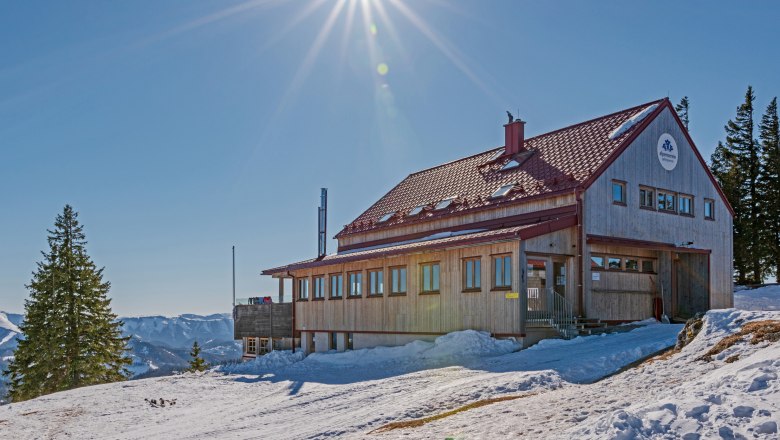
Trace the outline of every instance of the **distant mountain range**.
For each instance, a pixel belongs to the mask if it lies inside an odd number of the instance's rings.
[[[202,357],[210,364],[241,359],[241,341],[233,341],[233,320],[231,315],[227,313],[204,316],[188,314],[173,317],[156,316],[134,317],[119,317],[124,322],[123,335],[132,337],[128,344],[131,349],[129,354],[133,361],[129,368],[134,379],[148,377],[168,375],[186,368],[190,357],[189,353],[193,342],[197,340],[202,347]],[[19,326],[23,320],[23,315],[3,312],[0,311],[0,370],[4,370],[11,359],[17,344],[17,337],[22,336]],[[0,402],[5,393],[4,387],[0,380]]]

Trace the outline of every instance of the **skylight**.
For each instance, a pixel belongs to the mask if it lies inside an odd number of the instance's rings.
[[[381,217],[379,220],[380,223],[388,221],[395,213],[396,212],[389,212]]]
[[[505,149],[501,149],[494,153],[494,154],[489,160],[489,162],[491,162],[497,159],[505,153]]]
[[[451,196],[437,203],[434,209],[437,210],[441,210],[446,208],[449,207],[455,198],[455,196]]]
[[[506,196],[514,187],[516,185],[515,183],[511,183],[503,186],[497,189],[491,196],[491,198],[498,198]]]
[[[426,205],[419,205],[411,210],[408,214],[408,216],[414,216],[420,214],[423,210],[425,206]]]
[[[501,171],[513,168],[521,166],[520,165],[520,164],[517,160],[513,159],[511,160],[501,168]]]

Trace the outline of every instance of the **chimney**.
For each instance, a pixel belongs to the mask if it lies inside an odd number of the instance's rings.
[[[525,151],[524,144],[524,128],[525,122],[518,119],[504,125],[505,129],[505,154],[516,154]]]

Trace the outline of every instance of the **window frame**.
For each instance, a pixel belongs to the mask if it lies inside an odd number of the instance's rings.
[[[695,196],[689,194],[683,193],[677,193],[677,202],[678,214],[682,216],[691,217],[695,217]],[[690,212],[683,212],[680,205],[683,199],[690,201]]]
[[[296,290],[297,288],[296,295],[298,301],[309,301],[309,288],[310,284],[309,277],[300,277],[296,279]],[[301,296],[301,283],[305,281],[305,296]]]
[[[639,188],[640,193],[639,196],[639,205],[640,209],[643,209],[655,211],[657,210],[656,188],[644,185],[640,185]],[[650,192],[650,205],[644,204],[646,197],[643,198],[643,192]]]
[[[325,300],[325,295],[326,297],[325,291],[326,287],[325,280],[326,276],[324,274],[320,275],[316,275],[312,277],[313,285],[313,294],[312,301],[318,301]],[[317,287],[318,281],[320,283],[319,290],[321,295],[317,296]]]
[[[593,270],[600,271],[607,270],[607,256],[604,254],[592,254],[590,255],[591,261],[592,264],[593,262],[593,258],[601,258],[602,262],[600,266],[595,267],[591,267],[592,272]]]
[[[704,212],[704,219],[707,220],[711,221],[715,221],[715,200],[710,198],[704,198],[704,202],[703,206]],[[707,212],[707,207],[708,203],[710,206],[710,214],[708,217]]]
[[[677,201],[679,196],[677,192],[669,190],[658,188],[656,191],[656,201],[657,211],[669,214],[678,214],[677,209]],[[658,206],[658,200],[661,194],[665,195],[664,202],[664,207],[663,209]],[[673,197],[672,206],[673,209],[670,210],[665,207],[668,202],[667,196]]]
[[[481,275],[481,265],[482,257],[466,257],[462,259],[462,292],[482,292]],[[467,284],[469,272],[468,267],[468,263],[472,263],[471,273],[472,285],[470,288]],[[476,279],[478,283],[475,282]]]
[[[384,268],[377,268],[375,269],[368,269],[367,272],[368,276],[367,277],[367,297],[384,297]],[[379,293],[372,293],[372,282],[371,275],[374,274],[379,274],[381,277],[381,283],[376,283],[380,286]]]
[[[399,265],[395,266],[392,266],[387,269],[390,271],[390,292],[388,296],[406,296],[408,289],[408,269],[406,265]],[[403,290],[394,291],[395,287],[394,276],[397,270],[399,274],[399,288],[403,287]],[[402,269],[404,272],[404,281],[403,286],[401,286],[400,272]]]
[[[611,180],[611,199],[613,205],[623,206],[627,206],[627,194],[626,190],[628,182],[616,179]],[[615,187],[617,186],[621,188],[621,200],[615,200]]]
[[[512,272],[512,253],[504,253],[502,254],[495,254],[491,255],[492,265],[492,291],[502,291],[511,290],[513,281]],[[502,279],[500,285],[498,282],[497,272],[498,266],[496,261],[501,260],[501,271]],[[506,269],[507,265],[506,259],[509,258],[508,284],[506,284],[507,273]]]
[[[655,258],[651,258],[647,257],[649,258],[640,258],[639,267],[639,271],[640,273],[651,274],[657,274],[657,259]],[[652,266],[653,271],[648,271],[644,270],[644,266],[643,268],[645,262],[651,262],[653,267]]]
[[[347,298],[362,298],[363,294],[363,283],[362,270],[352,271],[347,272],[346,281],[348,285],[347,292]],[[356,295],[353,291],[354,284],[352,279],[353,275],[357,277],[357,282],[358,286],[357,293]]]
[[[328,294],[329,299],[344,299],[344,277],[342,272],[337,273],[333,273],[329,274],[329,296]],[[339,278],[339,296],[334,295],[333,289],[334,283],[334,278]]]
[[[419,293],[421,295],[436,294],[440,294],[441,272],[441,266],[440,261],[431,261],[429,262],[425,262],[418,265],[420,286]],[[425,285],[425,269],[430,267],[430,289],[426,289],[429,287]],[[434,272],[438,272],[437,276]]]
[[[623,256],[613,255],[607,255],[606,258],[606,263],[605,270],[610,271],[623,271],[624,267],[623,262],[624,258]],[[612,268],[610,263],[612,259],[617,259],[618,261],[618,268]]]

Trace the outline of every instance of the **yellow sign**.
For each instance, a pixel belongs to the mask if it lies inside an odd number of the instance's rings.
[[[519,293],[517,292],[510,292],[505,294],[505,298],[508,299],[519,299]]]

